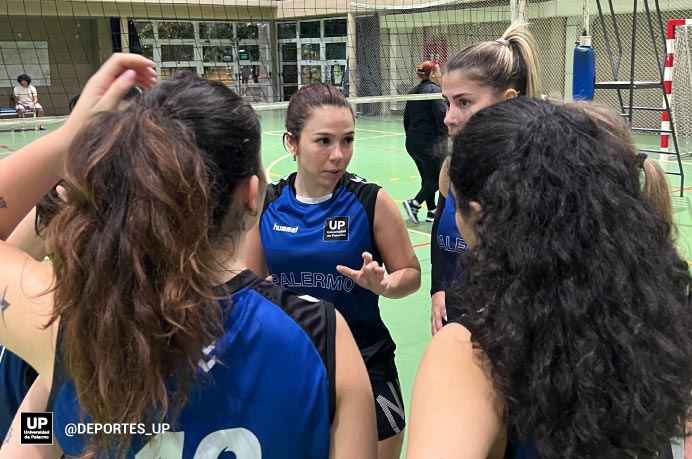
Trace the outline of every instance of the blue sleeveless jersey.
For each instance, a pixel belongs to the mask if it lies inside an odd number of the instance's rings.
[[[0,438],[5,438],[17,411],[26,394],[36,378],[37,374],[33,368],[18,356],[0,345]]]
[[[335,314],[332,306],[312,298],[302,297],[256,277],[246,270],[229,282],[232,302],[225,324],[226,333],[205,350],[205,362],[200,362],[200,375],[175,423],[173,431],[163,434],[136,437],[127,456],[131,459],[243,459],[328,458],[330,443],[330,426],[335,404],[334,373],[335,337]],[[70,423],[82,422],[74,386],[67,378],[62,383],[55,378],[49,406],[53,406],[56,438],[67,457],[77,456],[83,451],[86,437],[78,435],[70,437],[65,434],[65,427]],[[221,301],[221,307],[228,307],[228,301]],[[98,457],[113,457],[112,452]]]
[[[438,246],[441,250],[444,264],[444,280],[449,285],[454,280],[457,263],[458,254],[467,250],[467,245],[460,233],[457,227],[455,218],[456,206],[454,197],[451,189],[449,189],[447,195],[444,208],[440,217],[436,238]]]
[[[367,251],[381,264],[381,258],[374,241],[373,227],[375,204],[380,187],[369,183],[354,174],[346,173],[336,186],[331,197],[325,201],[317,204],[306,204],[297,200],[294,187],[295,173],[269,186],[259,228],[265,259],[269,272],[277,284],[333,303],[345,318],[354,336],[371,376],[376,372],[380,365],[389,363],[393,358],[395,345],[380,316],[377,295],[359,286],[351,279],[341,275],[335,268],[340,264],[359,270],[362,265],[362,252]]]
[[[534,441],[530,439],[526,439],[514,441],[510,439],[507,443],[503,457],[503,459],[540,459],[540,455],[537,449]]]

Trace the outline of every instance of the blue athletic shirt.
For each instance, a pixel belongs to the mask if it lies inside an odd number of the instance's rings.
[[[369,251],[376,262],[383,263],[375,243],[373,226],[376,198],[381,187],[367,182],[356,175],[347,172],[339,181],[329,199],[319,203],[302,203],[295,197],[295,173],[268,186],[264,209],[259,226],[264,255],[269,272],[277,284],[333,303],[345,318],[353,334],[371,376],[378,376],[380,369],[392,362],[396,346],[380,315],[377,295],[357,285],[353,280],[340,274],[335,267],[340,264],[355,269],[362,268],[362,252]]]
[[[27,363],[15,354],[0,345],[0,438],[5,438],[20,405],[37,376],[36,371]]]
[[[456,208],[455,200],[451,189],[449,189],[447,195],[444,208],[441,214],[436,236],[438,246],[441,250],[444,266],[443,272],[445,282],[449,285],[454,280],[458,258],[458,254],[467,250],[467,245],[457,227],[455,218]]]
[[[328,458],[330,443],[330,427],[335,405],[334,373],[335,347],[335,313],[332,305],[288,291],[256,277],[250,271],[244,271],[227,284],[233,300],[225,322],[225,334],[205,349],[205,362],[200,361],[199,379],[195,383],[187,401],[176,421],[174,431],[154,436],[137,436],[126,458],[133,459],[198,459],[202,458],[243,459]],[[80,412],[73,384],[67,379],[56,355],[56,373],[48,406],[53,407],[56,438],[67,457],[78,456],[84,449],[85,435],[66,436],[64,428],[70,423],[89,422],[80,420]],[[228,300],[219,302],[224,311],[229,307]],[[163,441],[160,450],[156,445],[152,438]],[[110,452],[98,457],[113,457]]]

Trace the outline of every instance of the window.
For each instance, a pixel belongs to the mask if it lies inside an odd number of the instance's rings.
[[[225,84],[230,85],[235,84],[235,78],[232,67],[218,66],[208,66],[204,68],[204,78],[214,81],[219,81]]]
[[[298,88],[297,86],[286,86],[283,88],[284,94],[284,101],[289,101],[292,95],[296,92],[297,92]]]
[[[203,62],[208,63],[218,63],[220,62],[231,63],[234,61],[233,56],[233,52],[232,47],[212,46],[203,46]]]
[[[160,80],[163,81],[169,79],[175,72],[180,71],[189,71],[196,74],[196,68],[192,67],[162,67],[161,70]]]
[[[140,39],[153,39],[154,37],[153,26],[153,22],[135,22],[135,28]]]
[[[194,28],[192,22],[161,22],[158,26],[159,39],[194,39]]]
[[[282,75],[283,83],[286,84],[298,84],[298,74],[296,65],[283,65]]]
[[[326,60],[335,60],[339,59],[341,60],[346,59],[346,42],[342,42],[338,43],[326,43]]]
[[[277,27],[278,27],[278,39],[295,39],[297,35],[297,30],[296,23],[279,23]]]
[[[261,75],[261,70],[259,65],[242,65],[240,68],[240,76],[243,84],[248,84],[249,82],[258,83]]]
[[[296,43],[283,43],[281,46],[281,57],[283,62],[297,62],[297,47]]]
[[[194,45],[161,45],[161,55],[162,61],[191,61],[195,60],[194,53]]]
[[[320,60],[321,58],[320,48],[320,44],[303,44],[301,47],[301,59],[306,60]]]
[[[258,33],[258,26],[255,24],[237,24],[236,28],[237,32],[237,37],[240,39],[257,39],[259,34]]]
[[[335,19],[331,20],[324,20],[324,37],[338,37],[347,35],[347,23],[346,19]]]
[[[154,46],[149,44],[145,44],[141,45],[142,55],[147,58],[153,60],[154,58]]]
[[[308,22],[300,22],[300,38],[321,38],[321,28],[320,21],[312,21]]]
[[[303,65],[301,68],[301,85],[307,85],[313,83],[322,82],[322,77],[321,66],[310,66]]]
[[[240,45],[238,52],[239,56],[238,57],[239,60],[243,60],[260,61],[260,54],[259,45]]]
[[[212,22],[208,23],[199,23],[199,33],[201,39],[233,39],[233,25],[230,23],[215,23]]]

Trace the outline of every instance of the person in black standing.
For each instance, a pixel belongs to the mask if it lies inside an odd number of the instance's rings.
[[[447,130],[444,121],[446,110],[445,103],[441,100],[432,100],[410,101],[406,103],[404,114],[404,127],[406,135],[406,148],[408,153],[414,161],[421,177],[421,188],[413,199],[403,201],[403,205],[409,218],[415,223],[419,223],[418,212],[424,202],[427,206],[426,222],[433,222],[434,218],[436,205],[435,194],[438,190],[438,184],[441,162],[445,155],[441,149],[446,148]],[[442,93],[439,84],[441,73],[439,64],[431,60],[421,63],[416,70],[420,83],[410,91],[409,94],[429,94]]]

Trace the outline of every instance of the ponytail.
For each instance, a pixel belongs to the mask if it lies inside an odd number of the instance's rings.
[[[258,118],[251,106],[222,83],[204,80],[189,72],[176,72],[170,79],[145,92],[125,108],[95,115],[76,137],[66,164],[64,206],[48,227],[47,236],[53,252],[55,278],[53,322],[60,317],[61,349],[81,407],[95,422],[108,423],[118,422],[131,423],[174,420],[197,376],[197,368],[204,349],[222,334],[225,312],[217,299],[229,293],[219,285],[219,273],[226,272],[220,263],[237,255],[237,244],[244,231],[245,209],[237,203],[237,189],[253,175],[261,176],[260,144],[261,132]],[[91,437],[85,456],[125,457],[132,439],[127,436],[106,436],[101,432]]]
[[[528,24],[518,21],[514,21],[503,34],[501,38],[507,41],[517,54],[519,66],[524,68],[525,88],[524,95],[531,97],[539,97],[541,85],[539,62],[537,56],[535,39],[528,29]]]
[[[428,60],[421,63],[416,69],[416,73],[419,79],[423,80],[424,79],[429,79],[431,74],[435,69],[439,67],[439,65],[436,61]]]
[[[531,97],[540,97],[540,71],[537,57],[535,41],[525,22],[516,21],[510,25],[500,38],[496,40],[482,42],[469,46],[450,60],[446,68],[446,72],[459,71],[464,71],[466,77],[474,80],[499,92],[514,88],[519,94]]]
[[[175,418],[194,377],[194,371],[203,349],[222,333],[223,314],[213,293],[215,263],[208,235],[212,217],[209,198],[211,185],[204,155],[197,146],[194,134],[184,122],[166,117],[161,111],[135,105],[129,109],[99,114],[91,120],[74,142],[68,161],[66,181],[67,201],[48,229],[54,250],[53,259],[56,280],[53,321],[60,317],[61,344],[67,370],[74,384],[80,405],[96,423],[136,423]],[[92,437],[84,457],[91,458],[104,451],[111,457],[124,457],[132,438],[98,433]],[[176,376],[174,397],[168,391],[171,374]]]
[[[632,137],[629,125],[624,121],[622,117],[607,106],[597,103],[582,101],[575,101],[570,104],[579,109],[588,116],[601,128],[595,135],[599,136],[602,143],[612,145],[612,150],[621,153],[624,163],[631,165],[633,171],[638,175],[643,171],[644,180],[641,186],[644,193],[649,199],[655,209],[665,221],[668,227],[669,237],[675,239],[677,231],[673,220],[672,203],[666,174],[658,163],[648,158],[646,154],[639,153]]]
[[[644,176],[643,189],[645,193],[653,202],[671,228],[671,236],[674,240],[677,232],[673,220],[673,215],[672,202],[668,182],[665,173],[661,167],[657,162],[644,157],[641,166]]]

